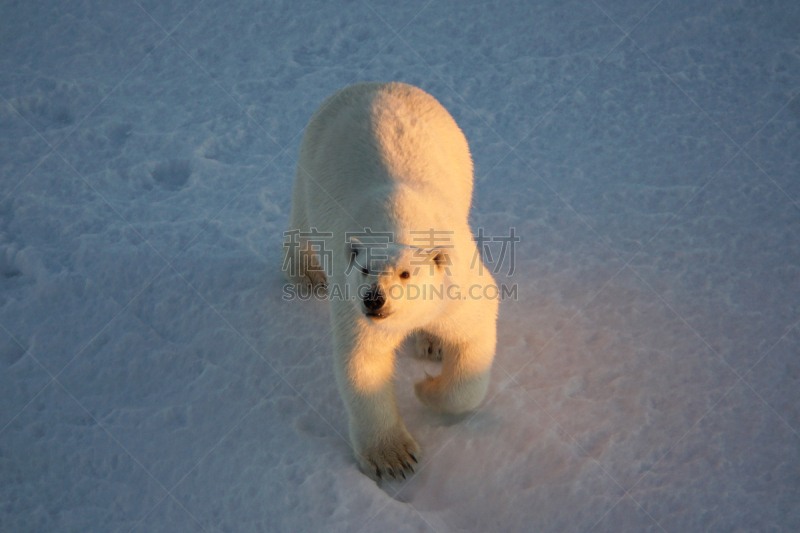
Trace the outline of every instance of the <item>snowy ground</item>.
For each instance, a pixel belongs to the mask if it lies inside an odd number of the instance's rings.
[[[0,531],[76,531],[433,531],[799,531],[800,527],[800,90],[800,2],[545,0],[534,2],[295,2],[31,0],[0,5]],[[488,399],[475,414],[453,419],[426,412],[413,397],[410,384],[436,365],[400,356],[397,381],[401,412],[426,453],[420,472],[409,482],[377,485],[359,472],[345,440],[346,418],[333,381],[326,303],[281,301],[280,251],[300,133],[322,98],[357,80],[399,80],[418,85],[437,97],[461,124],[473,150],[477,183],[472,225],[490,235],[519,234],[515,273],[500,280],[519,284],[519,300],[502,303],[496,366]]]

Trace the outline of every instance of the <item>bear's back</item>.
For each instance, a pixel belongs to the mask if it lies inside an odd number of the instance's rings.
[[[320,221],[335,231],[371,228],[377,231],[395,231],[399,242],[408,242],[408,231],[434,228],[469,234],[467,222],[471,201],[473,180],[471,159],[466,139],[452,117],[435,98],[418,88],[402,83],[364,82],[345,87],[327,99],[313,116],[306,131],[301,148],[299,165],[311,178],[307,185],[309,207],[319,208],[333,202],[320,216]],[[329,216],[341,212],[341,207],[347,211],[347,217],[330,220]],[[310,208],[309,223],[317,217]]]
[[[472,163],[467,142],[463,134],[448,112],[435,98],[418,88],[402,83],[363,82],[345,87],[327,99],[311,119],[304,142],[316,169],[343,177],[359,177],[352,185],[361,188],[370,184],[364,180],[372,180],[377,185],[391,185],[399,182],[419,186],[432,186],[448,197],[466,198],[463,203],[470,206],[472,189]]]

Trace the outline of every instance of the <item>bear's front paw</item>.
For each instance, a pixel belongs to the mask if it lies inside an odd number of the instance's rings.
[[[415,349],[417,357],[434,361],[441,361],[443,354],[443,347],[440,340],[424,332],[419,332],[416,334]]]
[[[358,458],[361,468],[371,476],[378,479],[389,478],[396,479],[406,479],[406,474],[410,475],[414,473],[413,465],[417,464],[421,454],[419,447],[414,438],[403,428],[391,436],[387,436],[358,454]]]

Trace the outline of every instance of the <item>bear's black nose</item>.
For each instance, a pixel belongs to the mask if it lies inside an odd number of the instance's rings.
[[[373,285],[370,289],[366,291],[363,298],[365,307],[371,311],[375,311],[383,307],[385,303],[386,299],[382,291],[380,291],[378,287]]]

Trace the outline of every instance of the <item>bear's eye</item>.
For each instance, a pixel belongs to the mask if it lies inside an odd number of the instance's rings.
[[[400,278],[405,279],[406,279],[410,278],[410,274],[408,271],[404,271],[400,274]]]
[[[363,275],[365,275],[365,276],[369,274],[369,272],[367,268],[362,267],[360,270]]]

